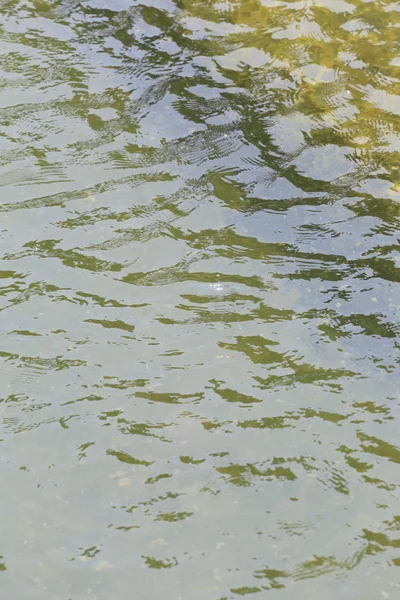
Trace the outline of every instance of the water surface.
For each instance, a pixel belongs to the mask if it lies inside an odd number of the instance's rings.
[[[1,597],[10,600],[154,600],[232,600],[248,594],[260,598],[324,600],[399,598],[399,468],[400,370],[399,359],[400,81],[400,4],[394,1],[330,0],[282,1],[100,0],[0,1],[0,272],[1,284],[0,325]]]

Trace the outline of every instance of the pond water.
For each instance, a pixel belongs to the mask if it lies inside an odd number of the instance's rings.
[[[343,600],[400,598],[400,532],[400,400],[399,317],[400,287],[400,4],[394,0],[236,0],[221,2],[182,0],[2,0],[0,4],[0,213],[1,342],[0,461],[1,465],[0,596],[8,600],[123,600],[127,599],[226,600],[248,595],[258,598]]]

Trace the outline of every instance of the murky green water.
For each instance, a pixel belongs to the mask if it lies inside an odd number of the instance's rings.
[[[373,600],[399,597],[400,536],[399,251],[400,189],[400,4],[395,1],[340,0],[196,2],[181,0],[0,1],[1,403],[0,594],[6,600],[236,599],[242,595],[289,600]]]

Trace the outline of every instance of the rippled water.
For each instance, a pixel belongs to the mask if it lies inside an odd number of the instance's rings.
[[[9,600],[233,599],[241,595],[324,600],[399,598],[399,471],[400,367],[399,363],[400,75],[400,2],[351,0],[260,1],[123,0],[0,1],[1,366],[0,443],[1,476],[0,597]]]

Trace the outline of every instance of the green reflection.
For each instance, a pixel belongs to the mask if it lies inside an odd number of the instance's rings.
[[[225,599],[277,590],[283,599],[396,598],[398,593],[399,337],[400,104],[399,9],[392,0],[228,0],[161,0],[139,3],[122,0],[9,0],[1,2],[0,37],[0,301],[0,432],[2,576],[4,598],[129,598],[135,593],[147,598]]]

